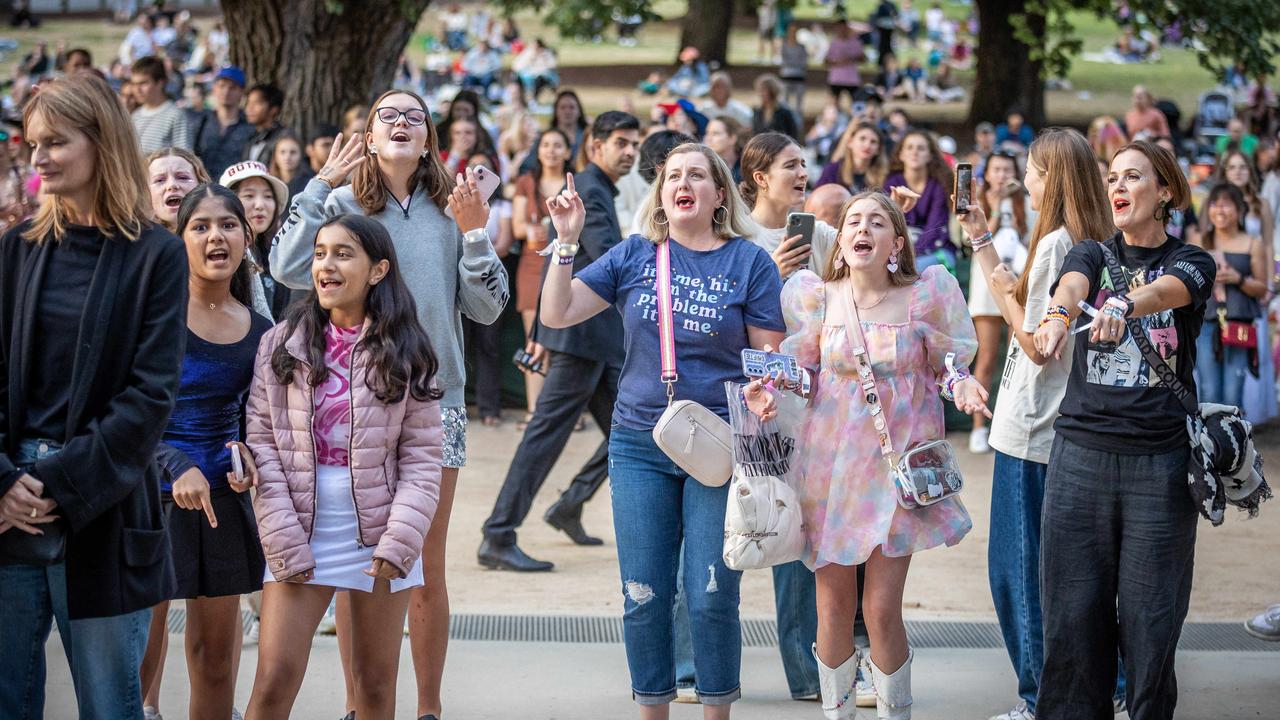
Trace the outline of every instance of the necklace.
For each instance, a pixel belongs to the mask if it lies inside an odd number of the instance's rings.
[[[853,297],[854,307],[861,310],[871,309],[877,306],[886,298],[889,293],[889,290],[885,290],[875,302],[865,306],[858,305],[855,294]]]

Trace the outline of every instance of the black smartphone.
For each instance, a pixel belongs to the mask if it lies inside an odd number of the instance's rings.
[[[802,236],[796,246],[812,244],[816,219],[813,213],[793,212],[788,214],[784,235],[784,239],[797,235]]]
[[[967,209],[971,202],[971,192],[973,172],[972,163],[962,162],[956,165],[955,184],[953,195],[955,199],[955,215],[960,216],[967,214]]]
[[[522,370],[542,375],[546,374],[541,361],[535,362],[533,356],[525,351],[522,347],[515,352],[512,360],[516,367]]]

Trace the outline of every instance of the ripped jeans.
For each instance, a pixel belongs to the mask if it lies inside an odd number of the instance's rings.
[[[739,586],[741,573],[727,569],[722,560],[723,530],[728,487],[709,488],[684,474],[654,443],[650,432],[613,425],[609,441],[609,475],[624,602],[624,638],[635,701],[645,706],[669,703],[676,697],[673,643],[673,608],[681,542],[685,547],[684,586],[688,601],[698,696],[704,705],[730,704],[740,697],[741,634],[739,618]]]

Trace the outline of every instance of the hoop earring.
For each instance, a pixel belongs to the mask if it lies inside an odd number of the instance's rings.
[[[724,225],[728,219],[728,213],[727,206],[722,205],[717,207],[715,212],[713,210],[713,222],[718,225]],[[723,212],[724,218],[716,218],[716,211],[725,211]]]
[[[377,155],[378,152],[376,144],[370,143],[369,146],[369,153],[372,155]]]
[[[897,272],[899,268],[898,259],[898,255],[895,251],[890,257],[886,267],[891,274]]]
[[[668,219],[663,208],[659,207],[653,210],[651,214],[651,218],[654,223],[663,226],[668,226]],[[661,213],[661,218],[659,221],[659,213]]]

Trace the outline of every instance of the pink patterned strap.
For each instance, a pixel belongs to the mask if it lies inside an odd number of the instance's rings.
[[[670,238],[657,245],[657,258],[655,286],[659,311],[658,318],[660,341],[661,369],[661,381],[667,384],[670,396],[671,384],[678,380],[675,349],[671,285]]]

